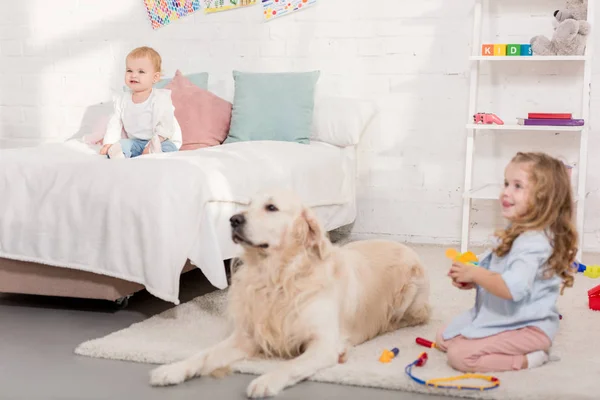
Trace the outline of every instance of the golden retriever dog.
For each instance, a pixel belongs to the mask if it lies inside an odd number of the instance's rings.
[[[242,264],[233,274],[228,293],[228,314],[234,327],[230,336],[221,342],[184,360],[159,367],[151,372],[150,383],[156,386],[177,384],[196,376],[221,374],[231,363],[252,357],[274,357],[284,359],[276,369],[254,379],[247,388],[247,396],[252,398],[272,396],[323,369],[344,361],[350,346],[356,346],[381,334],[402,328],[426,323],[430,317],[429,296],[429,283],[426,272],[417,254],[405,245],[393,241],[371,240],[353,242],[341,247],[332,244],[312,211],[304,206],[293,193],[279,191],[254,199],[247,210],[231,217],[232,239],[243,247]]]

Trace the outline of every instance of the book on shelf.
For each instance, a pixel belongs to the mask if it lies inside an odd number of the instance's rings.
[[[528,119],[572,119],[572,114],[570,113],[541,113],[537,112],[535,113],[528,113]]]
[[[543,119],[537,118],[517,118],[517,125],[542,126],[584,126],[584,119],[573,119],[547,118]]]

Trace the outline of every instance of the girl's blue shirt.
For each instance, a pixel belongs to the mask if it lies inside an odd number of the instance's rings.
[[[520,235],[515,240],[509,253],[502,257],[498,257],[490,249],[480,257],[479,268],[485,268],[501,275],[512,296],[510,301],[491,294],[481,287],[476,286],[476,297],[474,306],[451,321],[444,331],[443,337],[446,341],[458,335],[472,339],[486,337],[506,331],[531,326],[540,328],[552,341],[558,331],[559,321],[559,314],[556,307],[562,281],[559,276],[553,275],[549,278],[544,277],[548,260],[554,250],[549,239],[543,231],[530,231]]]

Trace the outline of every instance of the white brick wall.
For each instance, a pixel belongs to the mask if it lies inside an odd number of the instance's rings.
[[[469,56],[472,0],[381,0],[377,1],[321,0],[317,6],[292,16],[263,23],[260,6],[209,15],[200,12],[153,32],[141,0],[56,0],[0,1],[3,16],[0,20],[0,145],[5,146],[29,145],[72,137],[86,118],[121,88],[124,57],[133,46],[151,45],[161,52],[167,76],[179,68],[185,73],[209,71],[211,91],[231,100],[233,92],[232,69],[259,71],[299,71],[320,68],[319,92],[376,99],[381,112],[365,136],[360,148],[359,215],[353,230],[356,235],[390,235],[395,238],[426,242],[455,242],[460,238],[461,196],[463,182],[465,123],[467,117]],[[508,121],[542,105],[579,112],[578,65],[504,64],[482,69],[481,109],[496,112]],[[577,135],[519,134],[483,135],[477,149],[475,183],[500,179],[505,161],[519,149],[540,149],[555,152],[572,161],[577,161]],[[486,41],[526,43],[534,33],[552,34],[551,13],[562,4],[562,0],[493,1],[493,17],[486,21]],[[599,210],[600,164],[594,152],[599,148],[597,112],[593,112],[588,181],[589,192],[586,217],[586,248],[599,251],[600,214]],[[474,240],[482,241],[500,221],[492,202],[475,202],[473,216]],[[600,92],[593,93],[592,110],[600,107]],[[594,69],[594,80],[600,79],[600,61]]]

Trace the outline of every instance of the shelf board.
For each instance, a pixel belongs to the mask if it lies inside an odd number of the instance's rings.
[[[466,198],[486,200],[498,200],[500,196],[501,191],[503,187],[503,184],[497,183],[489,183],[472,189],[469,191],[464,193],[462,197]],[[574,201],[577,202],[579,197],[574,191]]]
[[[502,125],[488,124],[467,124],[466,127],[468,129],[483,130],[502,130],[525,131],[559,131],[563,132],[568,131],[574,131],[572,132],[582,131],[585,126],[547,126],[529,125],[507,124]]]
[[[591,58],[588,56],[471,56],[468,58],[472,61],[537,61],[585,61]]]

